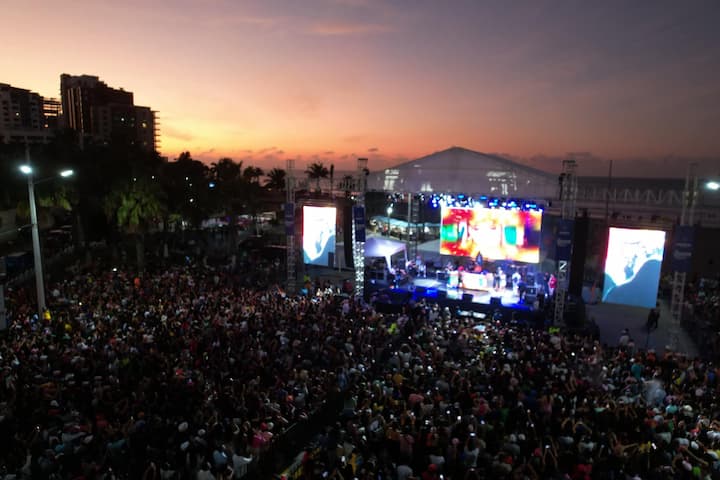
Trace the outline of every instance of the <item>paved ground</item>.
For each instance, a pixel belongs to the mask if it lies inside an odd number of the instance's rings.
[[[610,345],[616,345],[624,328],[628,328],[632,339],[636,342],[636,347],[654,349],[658,352],[664,351],[670,340],[670,306],[668,302],[661,301],[659,327],[648,334],[645,325],[649,309],[621,305],[607,304],[586,305],[588,319],[594,318],[600,330],[601,341]],[[695,357],[698,353],[697,347],[685,331],[680,330],[678,350]]]

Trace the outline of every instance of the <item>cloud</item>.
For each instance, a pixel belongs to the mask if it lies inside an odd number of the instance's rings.
[[[334,155],[335,152],[331,150],[327,150],[329,151],[324,151],[323,154],[326,155]]]
[[[278,16],[264,16],[242,15],[223,15],[221,16],[212,18],[206,23],[211,26],[217,27],[234,26],[238,26],[242,25],[249,26],[254,26],[264,28],[271,28],[284,22],[285,18]]]
[[[194,137],[190,133],[183,131],[177,129],[170,126],[164,126],[162,129],[162,135],[184,141],[192,141]]]
[[[274,146],[270,147],[269,147],[261,149],[256,152],[259,156],[260,155],[275,151],[278,148]]]
[[[379,148],[377,147],[372,147],[367,150],[369,154],[370,153],[375,153],[379,151]]]
[[[370,34],[385,33],[393,31],[391,27],[385,25],[373,23],[362,23],[343,21],[331,21],[329,22],[317,23],[308,27],[306,33],[319,36],[346,36]]]
[[[366,138],[366,135],[350,135],[342,137],[341,139],[343,142],[354,143],[362,141]]]

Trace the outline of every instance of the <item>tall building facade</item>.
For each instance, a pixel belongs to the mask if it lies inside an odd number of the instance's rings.
[[[157,134],[155,113],[150,108],[134,105],[133,93],[120,89],[111,88],[96,76],[84,75],[77,76],[61,74],[61,91],[62,113],[60,125],[64,128],[69,128],[77,133],[81,146],[88,143],[105,144],[120,142],[131,145],[136,145],[148,150],[157,150]]]
[[[38,94],[29,90],[15,87],[0,83],[0,142],[6,143],[15,142],[46,143],[53,137],[58,127],[58,121],[61,107],[60,102],[54,99],[45,98]]]

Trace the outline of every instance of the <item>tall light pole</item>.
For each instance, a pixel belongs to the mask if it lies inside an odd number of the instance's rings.
[[[20,171],[27,176],[28,191],[30,212],[35,276],[37,300],[37,305],[39,320],[41,320],[46,309],[46,302],[39,235],[39,229],[34,188],[36,184],[53,179],[51,178],[35,181],[33,169],[30,164],[29,159],[29,149],[26,143],[26,164],[19,167]],[[64,170],[58,174],[64,178],[74,175],[72,170]]]
[[[391,227],[391,215],[393,211],[393,208],[391,204],[390,206],[388,206],[386,211],[387,213],[387,225],[388,229],[387,236],[390,237]]]
[[[21,166],[20,169],[27,177],[30,213],[31,224],[34,265],[37,298],[38,318],[41,321],[46,307],[41,255],[39,237],[39,231],[35,198],[33,169],[29,164],[29,158],[27,158],[28,164]],[[26,147],[26,157],[30,156]]]

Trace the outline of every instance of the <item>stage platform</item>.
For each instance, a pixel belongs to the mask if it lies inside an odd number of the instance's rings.
[[[543,324],[545,320],[542,312],[533,309],[532,303],[520,302],[518,294],[511,289],[487,289],[477,290],[458,287],[449,287],[446,279],[439,280],[435,278],[418,277],[411,279],[400,286],[391,287],[371,282],[366,283],[366,295],[379,311],[386,313],[396,313],[423,300],[432,304],[436,303],[441,307],[447,307],[458,312],[464,312],[474,314],[481,318],[491,318],[499,313],[500,317],[507,321],[512,319],[538,325]]]
[[[416,296],[420,295],[430,298],[435,298],[435,293],[444,292],[446,298],[454,300],[462,300],[468,302],[490,305],[494,298],[494,302],[500,302],[500,306],[513,307],[519,307],[527,310],[530,306],[519,303],[519,295],[511,289],[485,289],[471,289],[459,287],[454,288],[447,285],[447,281],[439,280],[432,278],[419,277],[412,280],[407,284],[407,289],[416,293]]]

